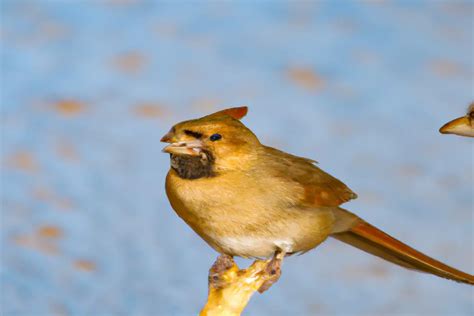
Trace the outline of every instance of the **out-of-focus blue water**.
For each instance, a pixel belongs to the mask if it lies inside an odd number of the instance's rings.
[[[161,151],[160,137],[177,121],[204,115],[221,108],[245,104],[251,108],[244,122],[267,144],[320,161],[320,166],[348,184],[360,197],[345,207],[409,244],[456,267],[473,273],[473,139],[439,135],[438,127],[462,113],[473,98],[473,5],[472,1],[264,2],[258,4],[221,2],[57,1],[1,1],[1,234],[1,315],[194,315],[203,305],[207,292],[207,271],[217,255],[173,213],[164,194],[164,178],[170,162]],[[468,286],[404,270],[330,239],[315,251],[285,261],[282,279],[267,293],[253,297],[245,315],[473,315],[474,291]]]

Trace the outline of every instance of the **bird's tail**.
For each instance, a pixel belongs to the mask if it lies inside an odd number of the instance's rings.
[[[341,241],[400,266],[422,272],[433,274],[440,277],[463,283],[474,285],[474,276],[451,267],[424,254],[416,250],[392,237],[353,214],[343,209],[338,209],[335,211],[336,219],[336,228],[331,236]]]

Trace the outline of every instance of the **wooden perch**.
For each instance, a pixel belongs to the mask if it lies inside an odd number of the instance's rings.
[[[241,270],[230,256],[224,255],[220,255],[209,271],[209,276],[208,285],[209,289],[207,302],[199,316],[212,316],[216,315],[223,316],[237,316],[241,314],[251,297],[256,291],[263,292],[279,279],[281,272],[280,268],[281,262],[281,257],[277,255],[273,259],[265,260],[256,260],[250,267]]]

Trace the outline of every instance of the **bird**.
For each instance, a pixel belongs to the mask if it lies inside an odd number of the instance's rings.
[[[341,206],[358,196],[341,181],[319,168],[314,160],[293,155],[262,144],[254,133],[240,121],[248,112],[246,105],[222,110],[200,118],[187,120],[176,124],[162,137],[161,142],[169,143],[162,151],[170,155],[170,166],[165,185],[167,197],[173,209],[202,239],[222,256],[264,259],[270,260],[270,266],[275,277],[263,290],[280,278],[282,258],[295,254],[304,254],[331,237],[395,264],[406,268],[467,284],[474,285],[474,276],[449,266],[420,252],[389,235]]]
[[[472,102],[468,108],[466,115],[455,119],[443,125],[440,129],[440,133],[445,134],[453,134],[470,137],[474,137],[474,102]]]

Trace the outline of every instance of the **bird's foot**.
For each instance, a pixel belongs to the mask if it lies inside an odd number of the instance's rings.
[[[262,292],[267,289],[278,280],[280,273],[280,266],[281,258],[276,256],[270,260],[255,260],[247,269],[239,269],[230,255],[220,255],[211,268],[209,272],[209,289],[207,303],[199,315],[240,315],[247,304],[252,295],[258,290]]]
[[[278,281],[281,275],[281,269],[282,261],[285,255],[285,252],[281,251],[276,251],[272,259],[268,262],[266,267],[265,268],[265,272],[269,278],[260,286],[259,290],[258,288],[259,293],[262,293],[269,289],[272,285]]]
[[[226,282],[223,277],[224,273],[236,266],[232,256],[224,254],[220,254],[212,266],[209,272],[209,285],[216,289],[223,287],[224,283]]]

